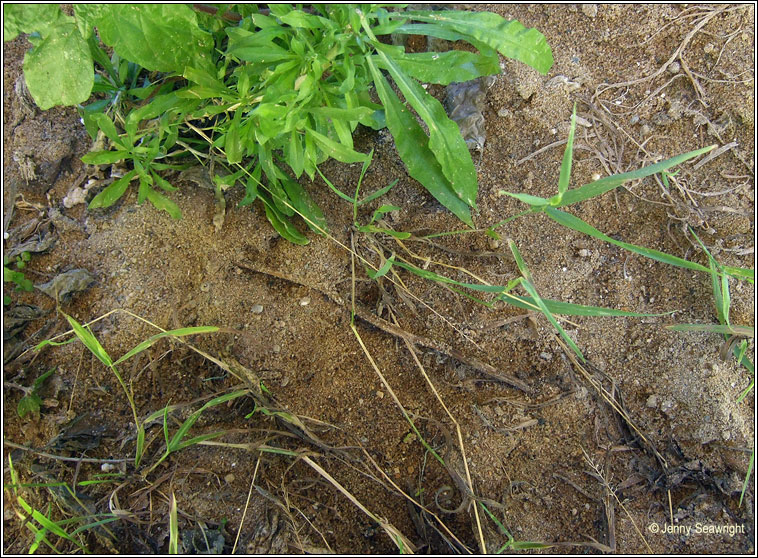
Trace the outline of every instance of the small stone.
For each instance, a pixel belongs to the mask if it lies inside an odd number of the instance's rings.
[[[640,131],[641,135],[645,137],[650,135],[649,134],[651,133],[652,129],[648,124],[643,124],[640,129]]]
[[[601,176],[601,174],[599,173],[593,173],[591,177],[593,181],[595,181],[600,180]]]
[[[667,413],[671,411],[675,406],[675,405],[674,401],[670,399],[665,399],[661,404],[661,411],[665,413]]]
[[[657,395],[652,395],[647,398],[646,405],[649,408],[656,408],[658,404],[658,399]]]
[[[541,352],[539,356],[543,359],[546,360],[551,360],[553,357],[552,353],[548,352]]]
[[[488,236],[488,244],[491,250],[495,250],[499,248],[500,246],[500,241],[497,239],[489,238]]]
[[[103,463],[101,466],[101,471],[106,472],[110,472],[116,469],[116,465],[112,463]]]
[[[580,250],[579,251],[579,256],[585,258],[590,256],[592,252],[586,249],[582,249]]]
[[[376,393],[377,398],[379,399],[383,399],[384,397],[384,393],[382,391],[378,390]]]
[[[252,307],[251,311],[256,314],[261,314],[263,311],[263,306],[259,304],[257,304]]]
[[[275,345],[272,347],[272,351],[276,354],[277,354],[281,352],[281,349],[280,345]]]
[[[204,283],[200,285],[200,288],[201,292],[209,292],[210,288],[210,287],[209,283]]]
[[[672,74],[678,74],[681,68],[680,64],[677,62],[673,62],[668,66],[667,70]]]
[[[595,18],[598,12],[598,8],[597,4],[583,4],[581,8],[583,13],[587,16],[591,18]]]
[[[302,297],[304,298],[300,299],[299,304],[301,306],[307,306],[311,301],[310,297]]]
[[[236,477],[235,476],[233,473],[228,473],[224,478],[225,481],[230,484],[234,481]]]
[[[499,109],[497,113],[498,116],[502,118],[509,118],[513,116],[513,114],[508,108],[502,107],[504,108]]]

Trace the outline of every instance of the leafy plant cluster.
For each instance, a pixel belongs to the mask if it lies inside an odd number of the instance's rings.
[[[33,283],[27,278],[22,270],[26,268],[26,266],[31,259],[31,255],[29,251],[24,251],[13,260],[6,258],[4,260],[4,283],[11,282],[16,285],[15,290],[29,292],[33,291]],[[11,304],[11,297],[5,294],[3,300],[4,305]]]
[[[420,83],[447,84],[500,73],[499,54],[517,59],[545,74],[552,65],[552,53],[542,33],[488,12],[402,10],[375,5],[315,5],[311,8],[276,3],[263,10],[254,5],[232,5],[199,12],[186,5],[75,4],[73,17],[63,14],[57,5],[16,5],[5,7],[4,41],[26,32],[33,47],[24,58],[24,74],[31,95],[43,110],[56,105],[79,105],[83,121],[94,140],[99,131],[109,139],[110,148],[88,153],[82,160],[91,164],[127,163],[128,171],[91,200],[90,208],[112,206],[136,179],[139,204],[146,199],[175,218],[182,216],[178,208],[164,193],[175,189],[158,172],[186,168],[196,159],[231,166],[232,173],[223,180],[214,176],[218,190],[241,182],[247,191],[241,206],[260,200],[273,227],[288,240],[304,245],[308,240],[289,220],[298,212],[317,234],[327,229],[323,214],[297,180],[304,174],[314,181],[318,165],[331,157],[344,163],[364,163],[369,156],[354,149],[353,134],[359,124],[375,129],[389,128],[406,169],[441,203],[471,227],[471,209],[476,207],[477,179],[474,164],[456,123],[448,118],[442,106]],[[461,51],[406,53],[404,47],[388,44],[390,34],[428,36],[471,44],[478,52]],[[94,94],[98,99],[82,106]],[[424,121],[428,134],[415,116]],[[372,100],[372,87],[379,102]]]

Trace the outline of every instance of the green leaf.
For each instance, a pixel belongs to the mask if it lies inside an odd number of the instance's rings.
[[[77,337],[94,356],[104,364],[109,367],[113,367],[113,361],[94,335],[90,330],[82,326],[73,318],[61,312],[68,321]]]
[[[226,134],[224,144],[225,153],[228,164],[236,164],[241,162],[242,158],[242,148],[240,136],[240,129],[241,110],[236,110]]]
[[[175,203],[163,195],[148,186],[147,188],[146,197],[157,209],[165,211],[174,219],[177,220],[181,219],[182,215],[181,211]]]
[[[325,218],[321,210],[304,188],[299,183],[288,178],[282,178],[281,183],[285,190],[289,199],[296,210],[304,219],[309,228],[318,234],[322,235],[329,229]]]
[[[82,103],[89,98],[94,82],[93,63],[89,47],[74,23],[63,23],[51,27],[48,34],[31,50],[26,53],[23,64],[24,74],[29,91],[35,102],[43,111],[57,105],[71,106]]]
[[[659,173],[693,158],[710,151],[717,146],[713,145],[704,148],[686,153],[634,171],[610,176],[568,191],[563,195],[559,204],[554,207],[562,207],[598,196],[616,188],[625,182],[631,180],[639,179]]]
[[[504,190],[500,190],[499,193],[502,195],[507,195],[515,198],[535,208],[540,208],[547,205],[549,200],[541,197],[523,193],[514,193],[508,192]]]
[[[96,123],[99,129],[116,145],[120,147],[125,147],[121,138],[113,122],[109,116],[103,113],[99,113],[92,115],[92,121]]]
[[[132,179],[136,176],[137,172],[136,170],[132,170],[108,186],[91,200],[89,204],[89,209],[102,208],[106,208],[112,205],[124,194]]]
[[[709,272],[709,269],[699,264],[653,249],[637,246],[633,244],[618,241],[606,235],[573,215],[563,212],[551,207],[546,207],[544,210],[547,215],[558,223],[571,229],[624,248],[630,251],[660,262],[679,267],[700,271]]]
[[[751,326],[733,326],[725,324],[678,324],[674,325],[664,326],[668,329],[674,331],[690,331],[709,332],[730,335],[738,335],[748,337],[754,337],[754,328]]]
[[[32,393],[25,396],[20,399],[17,406],[17,413],[20,418],[22,418],[29,413],[36,413],[41,409],[42,400],[36,393]]]
[[[182,74],[187,66],[203,68],[212,65],[213,36],[198,27],[196,13],[189,6],[181,4],[108,4],[96,22],[102,42],[114,48],[121,58],[134,62],[150,71],[175,72]]]
[[[302,245],[306,245],[310,242],[303,234],[298,231],[285,215],[279,212],[275,205],[259,195],[260,199],[264,202],[264,207],[266,215],[268,219],[276,231],[285,239],[295,244]]]
[[[13,4],[9,3],[3,6],[3,42],[15,39],[21,33],[31,34],[38,31],[42,36],[46,36],[48,29],[59,23],[59,19],[67,18],[62,13],[58,4],[39,4],[23,3]]]
[[[88,153],[81,157],[82,162],[92,165],[97,165],[112,164],[125,159],[129,156],[129,152],[124,150],[118,150],[114,151],[97,151]]]
[[[367,158],[367,154],[359,153],[311,129],[306,129],[306,136],[310,136],[328,156],[344,163],[364,162]]]
[[[473,223],[468,205],[456,195],[441,169],[439,164],[428,146],[428,138],[414,117],[398,98],[374,63],[369,58],[368,63],[378,95],[384,105],[388,128],[393,135],[398,153],[405,164],[411,177],[417,180],[443,205],[469,226],[473,228]]]
[[[509,239],[509,246],[514,256],[519,270],[522,274],[524,279],[521,284],[531,297],[534,302],[540,310],[548,319],[561,336],[583,362],[586,361],[576,344],[557,321],[549,309],[539,295],[531,280],[531,273],[522,258],[514,241]]]
[[[574,104],[569,133],[560,171],[558,186],[558,192],[557,199],[559,203],[563,196],[568,189],[571,175],[574,137],[576,125],[576,104]]]
[[[392,256],[388,259],[384,263],[377,272],[374,273],[371,269],[366,269],[367,274],[373,281],[385,275],[389,271],[393,264],[395,259],[395,255],[393,253]]]
[[[432,23],[475,39],[495,49],[505,56],[522,62],[546,75],[553,64],[552,52],[544,36],[535,29],[528,29],[516,20],[507,21],[499,15],[488,12],[440,11],[405,11],[390,15],[394,17],[412,18],[414,20]]]
[[[461,134],[458,124],[449,119],[442,105],[422,88],[420,84],[406,75],[385,51],[385,47],[379,43],[375,43],[378,53],[407,101],[427,125],[430,131],[428,146],[439,163],[443,173],[448,180],[454,192],[471,207],[475,207],[478,186],[476,171],[467,146]]]
[[[139,344],[117,360],[114,364],[114,366],[123,362],[145,350],[154,344],[159,340],[165,337],[181,337],[191,335],[207,333],[214,333],[220,330],[218,327],[210,326],[199,326],[195,327],[188,327],[162,332],[152,336]]]
[[[492,51],[492,55],[488,56],[464,51],[454,50],[441,53],[436,52],[406,53],[392,56],[396,63],[407,75],[418,80],[423,83],[431,83],[447,85],[453,82],[461,82],[475,79],[481,76],[497,74],[501,71],[497,54]],[[379,56],[374,56],[375,63],[386,70]]]

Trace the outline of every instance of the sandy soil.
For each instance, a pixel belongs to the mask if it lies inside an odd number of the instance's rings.
[[[4,45],[3,194],[7,252],[24,241],[53,237],[55,244],[33,255],[25,274],[37,285],[71,269],[87,269],[96,281],[59,308],[83,323],[123,308],[165,329],[210,324],[235,330],[188,338],[192,345],[237,371],[244,368],[262,377],[274,406],[299,416],[310,434],[255,409],[249,396],[205,411],[192,432],[227,431],[212,444],[179,450],[143,480],[132,468],[135,445],[132,413],[115,376],[77,342],[32,353],[24,350],[69,329],[54,300],[40,291],[11,294],[6,313],[21,304],[35,305],[44,314],[4,341],[4,441],[38,450],[3,449],[6,484],[9,453],[24,482],[88,480],[103,472],[101,463],[54,460],[47,455],[129,460],[116,480],[77,488],[92,512],[123,511],[124,519],[82,537],[90,550],[127,553],[167,552],[169,497],[175,494],[187,552],[194,532],[232,550],[250,552],[389,553],[397,550],[385,531],[303,459],[257,451],[260,444],[306,454],[367,509],[402,532],[420,552],[436,552],[498,550],[507,540],[479,508],[480,533],[468,486],[517,540],[559,544],[547,552],[753,553],[755,495],[752,478],[741,507],[738,502],[754,443],[754,392],[738,403],[752,376],[732,359],[721,359],[723,340],[716,334],[666,331],[668,323],[715,323],[710,276],[663,265],[528,215],[501,228],[499,245],[481,233],[416,240],[422,234],[460,229],[460,224],[407,175],[387,135],[359,130],[355,148],[377,151],[364,183],[366,193],[400,179],[383,201],[403,207],[388,223],[416,235],[402,246],[388,238],[354,235],[356,253],[369,257],[371,244],[457,268],[429,267],[464,282],[463,268],[496,285],[519,276],[504,239],[516,241],[542,297],[646,313],[677,312],[651,318],[574,318],[563,324],[589,361],[581,368],[560,346],[547,319],[501,304],[489,308],[401,271],[404,291],[385,278],[377,284],[356,266],[356,296],[365,315],[395,316],[402,330],[433,340],[443,351],[417,345],[415,354],[450,414],[445,411],[401,337],[359,318],[356,329],[387,385],[369,361],[350,327],[352,209],[319,182],[303,184],[325,211],[333,239],[311,236],[310,246],[293,246],[273,232],[260,207],[231,209],[243,194],[230,190],[224,228],[214,231],[214,194],[187,181],[172,198],[184,213],[179,222],[136,200],[136,189],[108,211],[63,206],[63,199],[92,172],[80,160],[91,145],[74,109],[35,110],[14,92],[27,42],[22,37]],[[510,60],[487,93],[486,142],[479,167],[478,227],[486,227],[524,209],[500,190],[553,196],[573,104],[583,120],[577,131],[573,186],[712,144],[733,146],[703,165],[702,158],[683,165],[669,192],[649,178],[571,209],[576,215],[614,237],[707,264],[707,259],[686,231],[689,224],[722,264],[754,268],[754,8],[749,5],[477,5],[541,30],[552,48],[556,62],[547,77]],[[235,377],[185,345],[164,340],[122,365],[141,418],[171,404],[191,404],[176,414],[184,419],[203,402],[240,384]],[[119,356],[158,330],[124,313],[114,313],[91,327],[110,355]],[[18,521],[16,499],[5,491],[4,550],[25,553],[34,535]],[[731,281],[732,323],[752,326],[755,300],[752,284]],[[20,419],[15,411],[23,390],[53,366],[56,371],[41,389],[42,410]],[[59,519],[78,514],[47,489],[26,490],[24,498]],[[330,162],[321,168],[334,184],[350,189],[361,168]],[[164,448],[162,427],[157,422],[148,429],[146,463],[157,461]],[[486,376],[473,358],[515,378],[523,390]],[[396,402],[400,401],[426,442],[445,462],[444,468],[414,434]],[[733,526],[732,534],[696,532],[697,526]],[[470,483],[452,417],[459,423]],[[422,514],[400,491],[427,507]],[[443,88],[428,89],[441,100]]]

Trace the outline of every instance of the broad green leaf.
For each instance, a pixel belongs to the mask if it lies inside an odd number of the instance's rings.
[[[417,180],[443,205],[469,226],[473,228],[473,223],[468,205],[456,195],[442,171],[439,164],[428,146],[428,138],[414,117],[398,98],[374,63],[369,57],[368,61],[377,93],[385,109],[387,125],[394,138],[398,153],[405,164],[411,177]]]
[[[239,28],[227,28],[226,31],[229,38],[227,53],[245,61],[266,66],[274,62],[297,58],[294,53],[277,45],[271,40],[283,34],[280,29],[268,29],[255,33]]]
[[[302,245],[307,245],[310,241],[301,233],[295,228],[285,215],[280,213],[276,206],[261,196],[261,199],[264,203],[265,212],[268,219],[276,231],[285,239],[295,244]]]
[[[42,399],[35,393],[31,393],[25,396],[20,399],[17,405],[17,413],[20,418],[22,418],[29,413],[36,413],[40,410],[42,403]]]
[[[570,214],[563,212],[551,207],[546,207],[544,210],[547,215],[558,223],[571,229],[624,248],[630,251],[657,261],[671,265],[699,271],[709,272],[709,269],[699,264],[653,249],[642,247],[616,240],[606,235],[580,219]]]
[[[48,29],[60,23],[64,19],[72,19],[63,15],[58,4],[43,4],[21,3],[14,4],[8,3],[3,6],[3,42],[15,39],[21,33],[30,34],[38,31],[43,37],[47,35]]]
[[[196,14],[188,5],[178,4],[136,4],[108,4],[97,23],[99,34],[104,43],[114,48],[121,58],[134,62],[151,71],[183,73],[187,65],[200,68],[212,66],[213,36],[198,26]]]
[[[432,23],[473,38],[495,49],[506,57],[516,59],[546,75],[553,63],[552,52],[544,36],[535,29],[528,29],[516,20],[508,21],[496,14],[488,12],[440,11],[403,11],[392,17],[412,18],[413,20]]]
[[[181,211],[175,203],[155,190],[148,187],[146,194],[147,199],[158,209],[165,211],[174,219],[179,220],[182,216]]]
[[[309,14],[302,11],[294,10],[279,18],[282,22],[292,27],[314,29],[321,29],[325,26],[324,21],[329,21],[314,15]]]
[[[396,63],[407,75],[424,83],[431,83],[447,85],[453,82],[461,82],[475,79],[481,76],[497,74],[501,71],[497,54],[492,51],[493,55],[489,56],[463,51],[454,50],[446,52],[430,52],[403,54],[392,56]],[[374,62],[381,67],[386,68],[379,56],[374,56]]]
[[[242,158],[242,148],[240,136],[240,128],[241,110],[236,110],[225,136],[224,145],[225,153],[228,164],[236,164],[241,162]]]
[[[107,7],[102,4],[80,4],[78,3],[74,5],[74,11],[78,28],[80,32],[85,39],[89,39],[93,34],[93,27],[97,26],[100,18]]]
[[[97,165],[112,164],[125,159],[129,156],[129,151],[119,150],[114,151],[97,151],[88,153],[81,157],[81,159],[84,163],[92,165]]]
[[[385,51],[385,47],[379,43],[374,43],[379,55],[406,100],[428,126],[430,132],[428,146],[439,163],[443,173],[448,180],[454,192],[471,207],[476,207],[477,183],[477,174],[466,143],[461,134],[458,124],[449,119],[441,104],[424,90],[419,83],[407,76]]]
[[[137,172],[136,170],[132,170],[108,186],[101,192],[93,198],[89,204],[89,209],[102,208],[106,208],[112,205],[124,194],[132,179],[136,176]]]
[[[309,228],[318,234],[323,235],[328,229],[326,220],[321,210],[304,188],[299,183],[288,178],[282,178],[281,183],[289,199],[296,210],[304,219]]]
[[[616,188],[625,182],[631,180],[639,179],[659,173],[693,158],[710,151],[717,146],[713,145],[704,148],[686,153],[634,171],[610,176],[568,191],[563,195],[560,202],[556,207],[562,207],[598,196]]]
[[[25,54],[23,65],[25,80],[30,93],[39,107],[44,111],[56,105],[70,106],[82,103],[89,98],[94,82],[93,63],[89,47],[74,23],[61,23],[50,28],[48,34],[31,50]]]
[[[344,163],[364,162],[368,155],[357,152],[311,129],[306,129],[306,136],[310,136],[328,156]]]

